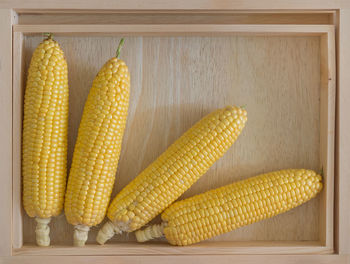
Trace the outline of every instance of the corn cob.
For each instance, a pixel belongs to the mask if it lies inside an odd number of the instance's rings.
[[[47,246],[51,243],[49,235],[50,229],[48,225],[52,216],[58,216],[61,212],[63,207],[66,182],[67,140],[68,114],[68,96],[69,98],[67,65],[63,52],[57,42],[52,39],[52,35],[50,33],[46,39],[38,45],[33,54],[28,71],[27,83],[25,92],[24,103],[23,137],[22,156],[23,194],[23,201],[24,209],[30,217],[35,217],[37,223],[36,232],[36,241],[39,246]]]
[[[73,156],[72,165],[68,181],[65,204],[65,211],[68,222],[75,226],[74,237],[74,245],[79,246],[83,246],[87,240],[89,228],[98,224],[102,221],[106,213],[115,178],[127,116],[129,100],[130,76],[125,62],[119,59],[120,49],[123,43],[122,38],[117,51],[117,56],[108,60],[99,72],[94,80],[85,105]]]
[[[314,197],[322,188],[321,176],[311,170],[296,169],[292,170],[283,170],[264,174],[215,189],[209,191],[175,203],[165,210],[161,216],[163,221],[161,224],[148,227],[144,230],[137,230],[136,237],[139,242],[144,242],[151,239],[165,236],[168,242],[173,245],[185,246],[205,240],[210,238],[279,214],[287,211],[302,204]]]
[[[213,112],[205,117],[190,129],[174,143],[155,161],[150,165],[138,176],[125,187],[114,199],[109,207],[107,215],[110,221],[106,223],[97,235],[97,242],[103,244],[116,233],[120,233],[124,231],[129,232],[136,230],[146,224],[167,207],[180,196],[209,169],[211,165],[223,155],[235,141],[241,132],[247,119],[247,114],[245,110],[237,107],[227,107]]]

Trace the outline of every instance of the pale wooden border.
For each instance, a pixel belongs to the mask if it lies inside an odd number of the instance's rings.
[[[219,256],[215,255],[199,256],[178,256],[174,255],[166,256],[158,256],[153,256],[18,256],[3,258],[3,264],[16,264],[20,263],[31,264],[47,263],[54,264],[70,263],[79,264],[95,263],[102,264],[116,264],[120,263],[135,264],[153,264],[157,263],[172,264],[191,264],[196,263],[207,264],[211,263],[230,264],[237,264],[241,263],[250,264],[266,263],[271,264],[297,264],[349,264],[350,258],[348,255],[339,256],[341,255],[243,255]]]
[[[333,248],[334,216],[334,173],[335,169],[334,165],[335,155],[335,111],[336,83],[335,60],[335,41],[334,30],[330,30],[327,34],[322,36],[320,41],[321,59],[321,80],[320,103],[321,107],[320,111],[320,162],[323,168],[324,175],[328,176],[324,178],[324,191],[326,191],[326,195],[321,195],[320,204],[327,207],[320,209],[320,241],[329,247]]]
[[[332,254],[334,249],[321,245],[320,241],[303,241],[299,242],[283,241],[228,241],[225,242],[221,241],[219,242],[203,242],[196,245],[185,247],[174,247],[164,243],[157,243],[141,244],[136,242],[130,243],[108,244],[103,246],[95,245],[87,245],[82,248],[78,248],[70,246],[55,246],[48,248],[40,248],[36,246],[24,246],[19,249],[15,249],[13,254],[16,256],[50,256],[54,255],[61,256],[109,256],[113,255],[117,256],[140,255],[146,256],[155,255],[191,255],[193,256],[208,255],[270,255],[287,254],[291,255],[314,254]]]
[[[107,11],[112,9],[117,10],[188,10],[238,10],[242,9],[257,10],[303,9],[312,9],[316,10],[325,9],[336,9],[350,7],[350,2],[347,0],[305,0],[301,1],[289,0],[280,1],[272,0],[243,0],[228,0],[224,1],[220,0],[205,1],[201,0],[161,0],[149,0],[145,1],[139,0],[104,0],[103,2],[94,0],[74,0],[76,1],[66,0],[55,1],[41,0],[32,1],[24,0],[2,0],[0,3],[0,8],[12,8],[17,10],[15,11],[30,11],[30,9],[48,10],[52,9],[61,10],[59,9],[68,10],[98,10]]]
[[[0,78],[1,82],[0,91],[0,122],[1,126],[0,135],[1,140],[0,163],[1,172],[0,185],[0,206],[1,210],[0,217],[1,236],[0,243],[0,255],[5,256],[10,256],[12,247],[11,243],[12,237],[12,166],[12,28],[11,28],[14,18],[12,10],[8,9],[0,9],[0,35],[2,36],[0,56]]]
[[[21,32],[25,34],[31,34],[45,32],[51,32],[57,34],[92,35],[90,34],[99,35],[117,34],[126,35],[179,35],[193,34],[200,35],[209,35],[238,34],[261,34],[294,35],[319,35],[334,31],[334,25],[250,25],[236,24],[238,25],[217,24],[219,25],[207,24],[154,24],[144,25],[140,24],[128,25],[85,25],[14,25],[14,32]]]
[[[17,139],[13,143],[12,155],[13,173],[12,178],[13,186],[12,201],[13,199],[12,218],[13,227],[12,234],[13,232],[12,247],[15,248],[20,248],[23,244],[23,227],[22,216],[23,208],[22,210],[21,165],[21,140],[22,136],[23,96],[24,91],[23,82],[24,82],[23,75],[23,33],[13,32],[13,90],[12,95],[13,97],[12,101],[13,107],[12,119],[13,127],[13,139]]]
[[[220,243],[203,243],[199,246],[174,248],[162,245],[153,245],[141,246],[132,244],[108,246],[96,248],[96,246],[81,248],[63,247],[43,248],[22,246],[21,219],[22,210],[20,204],[20,173],[14,173],[13,177],[16,190],[13,200],[18,202],[13,209],[14,223],[20,228],[14,232],[13,243],[14,255],[129,255],[178,254],[185,255],[210,254],[214,255],[229,254],[326,254],[333,253],[333,231],[334,171],[335,97],[335,60],[334,25],[328,25],[199,25],[195,24],[184,25],[151,24],[153,25],[13,25],[15,47],[14,54],[14,63],[17,70],[14,76],[14,109],[13,123],[20,123],[22,116],[20,110],[22,91],[22,51],[23,34],[36,34],[49,31],[55,34],[92,35],[124,34],[131,35],[184,35],[188,34],[203,35],[247,34],[280,35],[313,35],[321,37],[321,125],[321,162],[326,176],[324,190],[321,195],[321,204],[326,205],[321,207],[320,214],[320,241],[296,242],[281,242],[281,246],[274,242]],[[14,141],[14,166],[20,167],[20,141]],[[20,125],[14,128],[13,138],[18,138],[20,134]]]
[[[336,248],[339,254],[350,254],[350,120],[349,116],[350,102],[350,8],[346,9],[340,10],[339,15],[338,44],[338,67],[337,71],[338,75],[338,99],[337,112],[338,116],[337,121],[337,151],[336,156],[337,160],[336,167],[337,176],[336,189],[336,208],[335,220],[336,226],[336,242]]]
[[[343,254],[350,254],[350,214],[349,210],[350,190],[350,166],[348,161],[350,155],[349,124],[348,115],[350,92],[350,76],[348,70],[350,66],[350,0],[306,0],[302,1],[288,0],[284,1],[266,0],[257,1],[253,0],[234,0],[222,1],[218,0],[210,1],[184,0],[176,1],[170,0],[158,1],[152,0],[148,1],[132,0],[127,1],[121,0],[104,0],[102,6],[100,1],[90,0],[79,0],[73,1],[69,0],[53,1],[39,0],[35,1],[21,0],[2,0],[0,4],[0,8],[9,9],[0,11],[0,28],[1,33],[10,31],[11,22],[2,16],[8,16],[12,7],[21,12],[49,13],[54,12],[114,12],[118,11],[147,12],[167,11],[176,12],[208,12],[235,11],[240,10],[252,12],[264,10],[278,12],[329,12],[325,9],[339,10],[340,20],[338,24],[339,38],[337,49],[338,57],[337,65],[338,91],[337,117],[338,122],[337,131],[337,160],[336,187],[335,216],[336,236],[335,240],[339,255],[315,255],[311,256],[299,255],[288,256],[284,255],[249,256],[245,255],[237,256],[210,256],[196,257],[196,261],[207,263],[217,262],[224,263],[300,263],[350,263],[350,257]],[[20,256],[16,257],[7,257],[0,259],[4,263],[33,263],[48,262],[53,264],[62,262],[73,263],[115,263],[119,262],[134,263],[156,263],[160,262],[175,263],[193,263],[194,257],[188,256],[146,257],[142,256],[126,257],[122,256],[116,257],[107,256],[95,257],[73,257],[67,256],[37,257]],[[0,90],[1,99],[8,91],[9,86],[3,80],[9,80],[8,67],[12,61],[5,60],[6,67],[0,68],[1,85]],[[7,34],[1,34],[0,61],[10,56],[10,39]],[[8,255],[9,252],[6,245],[9,241],[8,230],[2,233],[2,240],[0,244],[0,256]],[[8,227],[8,215],[4,216],[10,203],[4,203],[5,205],[0,212],[0,225],[4,228]],[[6,174],[9,164],[0,159],[3,175],[1,179],[1,185],[6,187]],[[1,136],[7,133],[6,123],[2,122]],[[7,197],[8,191],[3,192],[1,188],[0,198]],[[1,137],[2,146],[6,146],[6,137]],[[0,122],[4,116],[0,114]],[[7,115],[4,120],[9,120]],[[7,150],[3,147],[2,152]]]

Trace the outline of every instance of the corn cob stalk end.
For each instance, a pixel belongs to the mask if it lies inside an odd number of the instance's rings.
[[[162,224],[158,224],[150,226],[143,230],[139,230],[135,232],[135,235],[138,242],[144,242],[157,238],[164,237],[164,232],[163,232],[165,225],[164,221]]]
[[[42,218],[36,217],[35,219],[37,223],[35,232],[36,234],[36,241],[37,245],[42,246],[49,246],[50,244],[50,239],[49,235],[50,231],[50,227],[48,225],[50,222],[51,218]]]
[[[97,242],[102,245],[105,244],[106,241],[110,239],[116,234],[121,234],[122,232],[122,231],[117,224],[113,223],[109,219],[99,231],[97,236],[96,239]]]
[[[75,225],[74,228],[74,237],[73,235],[74,242],[74,246],[78,246],[79,247],[84,246],[87,240],[88,236],[88,234],[90,227],[85,225]]]

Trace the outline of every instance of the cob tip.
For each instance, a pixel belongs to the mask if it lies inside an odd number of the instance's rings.
[[[49,235],[50,231],[50,227],[48,225],[50,222],[51,218],[42,218],[36,217],[35,219],[37,223],[35,232],[36,234],[36,241],[37,245],[42,246],[49,246],[50,244],[50,239]]]
[[[117,233],[117,234],[121,234],[122,232],[122,230],[114,223],[109,220],[104,224],[104,225],[99,231],[96,238],[96,241],[101,245],[105,244],[106,241],[110,239]]]
[[[143,230],[139,230],[135,232],[136,238],[138,242],[145,242],[152,239],[159,238],[164,236],[164,232],[163,231],[165,226],[164,221],[162,224],[158,224],[154,225],[148,227]]]
[[[90,227],[85,225],[75,225],[74,228],[74,237],[73,235],[74,241],[74,246],[76,246],[80,247],[84,246],[87,240],[88,236],[88,234]]]

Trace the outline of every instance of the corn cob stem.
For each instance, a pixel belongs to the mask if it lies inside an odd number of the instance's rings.
[[[163,222],[160,224],[153,225],[148,227],[143,230],[139,230],[135,232],[136,237],[138,242],[144,242],[157,238],[164,237],[164,227],[167,225],[165,224],[167,223]]]
[[[84,246],[86,241],[87,241],[88,237],[88,233],[90,229],[90,227],[85,225],[75,225],[74,228],[74,237],[73,235],[74,242],[74,246],[80,246],[78,247]]]
[[[119,43],[116,53],[116,58],[119,59],[120,53],[123,46],[125,40],[123,39],[125,38],[122,38]]]
[[[45,32],[44,34],[43,32],[43,36],[48,40],[48,39],[52,39],[53,38],[53,34],[49,32]]]
[[[48,226],[49,222],[50,224],[51,218],[43,218],[35,217],[35,219],[37,223],[35,232],[36,234],[36,239],[37,245],[42,246],[49,246],[50,244],[50,239],[49,235],[50,231],[50,227]]]
[[[108,240],[112,238],[115,234],[121,234],[122,232],[122,231],[117,224],[112,222],[109,219],[104,226],[100,229],[96,238],[96,241],[100,244],[102,245],[103,244]]]

